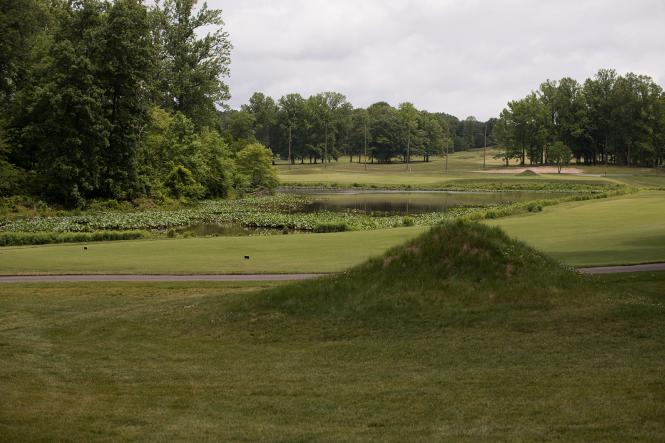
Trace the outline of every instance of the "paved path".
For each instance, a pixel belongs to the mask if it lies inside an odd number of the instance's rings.
[[[42,282],[177,282],[204,281],[227,282],[256,281],[291,281],[313,279],[327,274],[261,274],[239,275],[127,275],[108,275],[36,275],[14,276],[0,276],[0,283],[19,283]]]
[[[103,275],[35,275],[13,276],[0,276],[0,283],[72,282],[182,282],[203,281],[226,282],[257,281],[294,281],[314,279],[328,274],[277,274],[197,275],[151,275],[129,274],[105,274]],[[584,274],[601,274],[658,271],[665,271],[665,263],[600,267],[578,268],[578,271]]]
[[[660,271],[665,270],[665,263],[654,263],[650,264],[630,265],[583,268],[578,268],[578,271],[585,274],[599,274],[622,273],[637,272]]]

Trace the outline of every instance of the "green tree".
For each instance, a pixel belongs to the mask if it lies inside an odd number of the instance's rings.
[[[566,77],[557,82],[549,81],[542,84],[539,91],[539,98],[544,108],[543,112],[547,115],[546,126],[547,133],[546,137],[548,141],[561,140],[572,149],[577,158],[583,158],[589,162],[594,162],[596,156],[589,143],[587,129],[589,125],[587,106],[582,87],[576,80]]]
[[[587,117],[590,142],[594,151],[600,153],[602,163],[607,163],[609,153],[613,150],[613,146],[615,141],[615,128],[613,123],[612,114],[615,100],[614,96],[615,92],[615,85],[618,77],[615,70],[602,69],[597,72],[593,79],[587,79],[584,84],[583,91],[587,106]]]
[[[250,98],[248,104],[241,107],[242,111],[247,112],[253,115],[255,124],[254,129],[255,134],[258,141],[273,150],[273,143],[277,122],[277,115],[278,109],[274,99],[259,92],[255,92]]]
[[[285,158],[294,163],[296,158],[300,158],[302,163],[306,154],[305,146],[307,137],[308,127],[306,101],[300,94],[289,94],[279,98],[277,117],[279,132],[278,138],[279,142],[278,152]]]
[[[411,153],[411,143],[418,128],[418,110],[410,102],[400,103],[398,110],[402,128],[402,135],[404,142],[402,157],[407,165],[407,169],[410,169],[409,165]]]
[[[380,162],[389,162],[395,157],[403,153],[400,147],[403,131],[403,123],[397,110],[385,102],[379,102],[372,105],[368,108],[369,121],[370,145],[370,151],[373,162],[375,157]]]
[[[229,75],[230,54],[232,47],[221,16],[221,10],[208,9],[206,2],[194,13],[193,8],[197,0],[165,0],[158,3],[153,13],[156,17],[155,39],[159,54],[160,64],[158,94],[165,109],[181,112],[193,121],[197,128],[216,126],[217,114],[217,106],[222,106],[230,97],[228,86],[220,79]],[[215,30],[199,38],[200,30],[211,28]]]
[[[98,75],[101,79],[101,87],[105,90],[106,116],[110,124],[109,146],[101,152],[101,194],[108,197],[121,198],[133,198],[145,193],[138,178],[138,149],[140,134],[147,124],[149,118],[148,111],[149,97],[145,86],[151,82],[154,65],[154,51],[151,43],[150,30],[146,8],[137,0],[117,0],[111,5],[102,37],[103,44]]]
[[[221,119],[222,134],[226,142],[231,148],[233,152],[237,152],[244,148],[247,144],[257,143],[255,132],[256,122],[255,116],[251,113],[243,110],[239,111],[231,110],[223,113]]]
[[[547,157],[550,163],[554,163],[557,167],[558,173],[560,174],[563,167],[569,163],[573,155],[573,153],[569,147],[560,141],[557,141],[551,144],[550,144],[547,150]]]
[[[231,156],[232,154],[230,149],[217,132],[205,128],[203,131],[195,136],[193,142],[195,151],[202,160],[198,179],[205,189],[205,195],[209,197],[228,197],[231,192],[235,182],[236,168]]]
[[[248,145],[238,153],[236,161],[238,173],[243,184],[251,189],[265,189],[272,190],[279,184],[275,170],[272,166],[272,153],[269,149],[262,145],[256,143]]]
[[[107,148],[110,125],[104,109],[105,92],[98,83],[95,70],[103,39],[103,6],[93,1],[81,0],[70,2],[70,8],[63,13],[48,56],[35,71],[36,85],[23,92],[22,113],[16,119],[21,135],[19,142],[23,150],[30,151],[26,156],[32,160],[29,167],[37,172],[40,179],[42,193],[47,197],[71,206],[80,206],[100,185],[100,154]]]

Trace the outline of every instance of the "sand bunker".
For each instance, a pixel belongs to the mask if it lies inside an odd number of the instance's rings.
[[[474,172],[498,174],[519,174],[524,172],[528,170],[538,174],[558,174],[558,168],[549,166],[534,166],[532,167],[512,167],[496,169],[491,169],[472,171]],[[582,170],[577,168],[568,167],[566,168],[562,168],[561,173],[564,174],[581,174],[584,172]]]

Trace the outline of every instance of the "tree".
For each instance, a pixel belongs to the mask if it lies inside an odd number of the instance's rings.
[[[544,147],[547,142],[548,134],[546,124],[547,119],[546,108],[534,92],[523,99],[509,102],[507,108],[502,111],[500,120],[499,131],[501,135],[501,140],[506,148],[504,158],[507,163],[510,158],[520,158],[521,164],[524,166],[527,156],[532,163],[542,163],[544,159]]]
[[[352,110],[351,121],[351,125],[349,133],[349,153],[351,163],[355,152],[358,156],[358,161],[360,164],[363,155],[365,154],[365,147],[371,143],[369,131],[369,115],[367,110],[360,108]]]
[[[442,124],[445,125],[445,121],[439,119],[436,115],[424,112],[421,112],[419,116],[420,121],[419,125],[422,129],[423,135],[423,148],[422,152],[425,161],[429,161],[429,156],[432,154],[437,154],[443,152],[444,148],[450,143],[450,139]]]
[[[272,190],[279,184],[276,173],[272,166],[272,152],[267,148],[262,145],[255,143],[247,146],[237,154],[237,163],[238,173],[244,185],[252,189],[265,189]]]
[[[308,128],[307,125],[307,112],[305,99],[299,94],[289,94],[280,98],[278,102],[278,108],[277,119],[280,131],[280,145],[279,152],[293,164],[297,156],[304,162],[306,136]]]
[[[228,111],[223,114],[221,119],[222,133],[227,144],[229,144],[233,152],[237,152],[249,144],[256,143],[255,129],[256,121],[254,115],[248,111]]]
[[[582,88],[576,80],[566,77],[557,82],[549,81],[542,84],[538,94],[539,100],[544,107],[543,112],[547,115],[546,126],[546,137],[548,141],[560,140],[572,148],[577,158],[583,158],[588,161],[595,161],[595,153],[590,148],[588,141],[588,116],[586,103]]]
[[[80,206],[100,185],[100,155],[107,148],[110,123],[104,110],[105,94],[96,77],[96,64],[101,50],[103,23],[102,6],[94,1],[79,0],[70,3],[70,8],[64,12],[54,38],[55,43],[51,46],[49,55],[35,72],[37,84],[23,92],[23,103],[21,115],[16,116],[15,124],[20,128],[20,145],[31,152],[26,156],[32,164],[26,166],[35,169],[41,180],[40,188],[45,196],[71,206]]]
[[[217,106],[222,106],[230,97],[228,86],[220,79],[229,75],[230,53],[232,47],[228,35],[224,30],[224,23],[221,17],[221,10],[208,9],[206,2],[195,14],[192,9],[197,0],[164,0],[163,4],[159,2],[153,12],[156,16],[156,43],[159,51],[160,67],[160,80],[157,92],[165,109],[181,112],[193,121],[197,128],[214,127],[217,117]],[[212,28],[214,32],[198,37],[198,30]]]
[[[584,84],[583,91],[587,107],[587,118],[589,135],[591,144],[596,152],[600,152],[602,163],[608,163],[608,155],[611,150],[615,140],[615,129],[613,124],[612,113],[615,100],[614,96],[615,92],[614,88],[617,80],[617,74],[615,70],[600,69],[593,79],[587,79]]]
[[[140,134],[147,124],[149,118],[148,111],[149,98],[146,86],[151,81],[155,60],[150,38],[150,29],[146,9],[136,0],[117,0],[111,5],[102,36],[104,44],[101,51],[98,75],[101,79],[101,86],[105,92],[105,113],[110,125],[108,148],[101,152],[101,173],[100,193],[106,197],[121,198],[134,198],[145,193],[145,189],[140,189],[137,159]]]
[[[410,163],[411,147],[411,142],[418,127],[418,111],[411,103],[406,102],[399,105],[399,114],[401,121],[403,135],[405,142],[405,148],[403,155],[404,160],[407,165],[407,170],[410,170],[409,161]]]
[[[372,158],[372,162],[376,158],[381,162],[390,162],[394,157],[401,154],[400,143],[402,132],[402,121],[396,109],[385,102],[379,102],[372,105],[368,108],[370,141],[370,151]]]
[[[547,152],[547,157],[549,161],[553,163],[557,166],[558,172],[560,174],[563,166],[568,164],[573,154],[570,148],[561,141],[557,141],[548,146]]]
[[[272,149],[273,147],[274,132],[277,124],[277,106],[272,98],[256,91],[250,98],[248,104],[241,107],[242,110],[253,115],[255,124],[254,130],[257,140],[266,146]]]

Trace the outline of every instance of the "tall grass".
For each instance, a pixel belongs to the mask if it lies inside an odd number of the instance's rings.
[[[5,232],[0,233],[0,246],[12,246],[37,245],[63,243],[74,243],[104,241],[133,240],[149,237],[149,233],[145,231],[97,231],[95,232]]]

